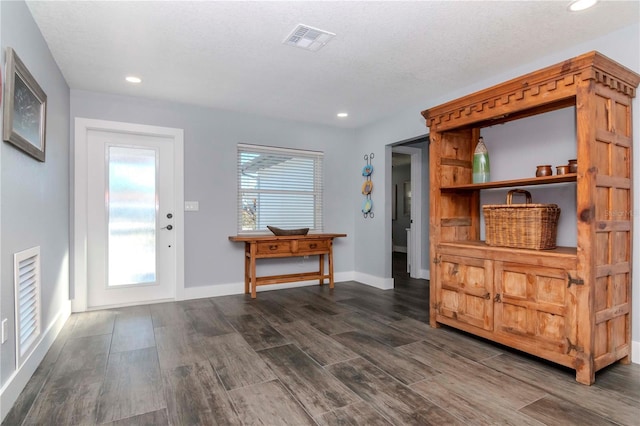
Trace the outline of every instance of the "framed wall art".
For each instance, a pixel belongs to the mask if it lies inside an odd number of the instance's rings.
[[[8,47],[6,51],[6,78],[4,90],[3,139],[19,148],[41,162],[45,162],[46,128],[46,111],[47,97],[45,93],[12,48]]]

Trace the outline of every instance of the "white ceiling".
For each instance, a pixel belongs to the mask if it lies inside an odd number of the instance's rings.
[[[577,13],[567,12],[568,0],[552,1],[454,1],[386,2],[348,1],[223,2],[219,1],[114,2],[28,1],[28,5],[70,88],[165,100],[342,127],[360,127],[412,105],[430,106],[428,100],[551,53],[597,37],[640,20],[640,1],[602,1],[592,9]],[[281,44],[283,39],[300,23],[336,33],[336,37],[317,53]],[[129,73],[141,76],[143,83],[134,87],[123,80]],[[348,119],[335,118],[339,111],[349,111]]]

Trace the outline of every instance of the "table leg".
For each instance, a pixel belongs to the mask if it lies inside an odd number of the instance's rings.
[[[329,279],[330,289],[334,289],[334,285],[333,264],[333,256],[332,241],[330,241],[329,246],[328,262],[329,274]]]
[[[249,243],[246,243],[245,252],[245,264],[244,285],[244,292],[245,294],[249,294],[250,290],[250,252]]]
[[[250,276],[251,282],[250,286],[251,290],[251,298],[256,299],[256,286],[257,282],[256,269],[256,259],[257,245],[252,242],[250,250]]]
[[[319,257],[319,275],[320,273],[319,285],[321,285],[321,287],[324,283],[324,254],[320,254]]]

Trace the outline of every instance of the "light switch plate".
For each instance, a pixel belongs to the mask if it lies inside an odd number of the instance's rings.
[[[185,201],[184,210],[187,211],[199,211],[199,202],[197,201]]]

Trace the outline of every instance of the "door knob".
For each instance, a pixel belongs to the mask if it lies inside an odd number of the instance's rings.
[[[169,225],[166,226],[161,228],[162,229],[172,230],[173,228],[173,226],[169,224]]]

